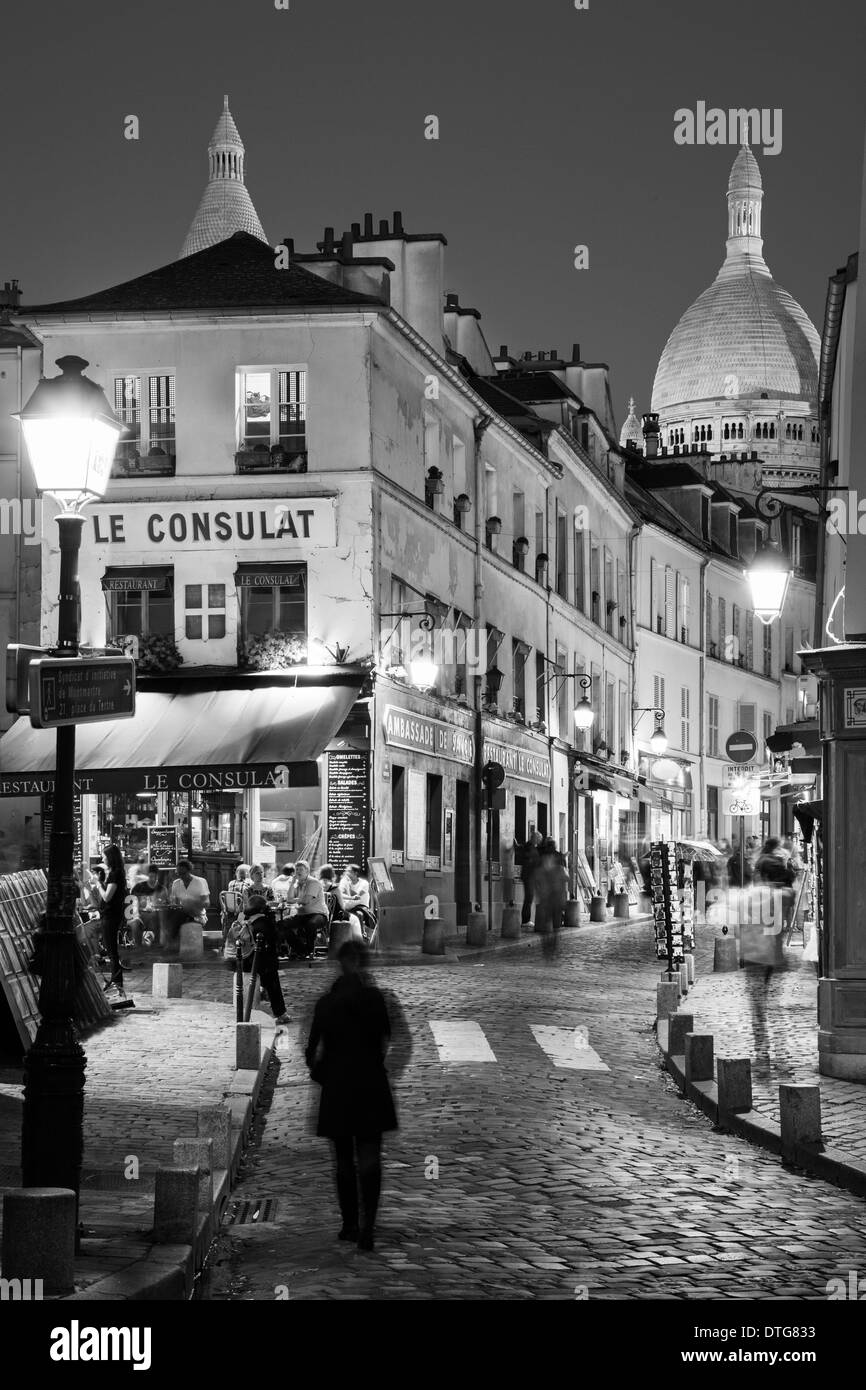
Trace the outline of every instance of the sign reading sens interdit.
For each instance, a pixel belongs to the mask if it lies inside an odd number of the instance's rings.
[[[475,739],[469,730],[389,705],[384,710],[384,728],[386,744],[446,758],[471,765],[474,760]]]
[[[331,546],[336,543],[336,502],[334,498],[312,497],[293,499],[259,499],[227,503],[207,502],[152,504],[96,505],[89,509],[95,546],[124,545],[131,551],[163,550],[167,553],[179,545],[193,549],[217,549],[251,543],[257,549],[296,544],[301,547]]]

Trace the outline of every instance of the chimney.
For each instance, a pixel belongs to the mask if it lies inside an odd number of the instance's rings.
[[[3,290],[0,294],[0,308],[18,308],[21,301],[21,292],[17,280],[6,281]]]
[[[322,250],[325,255],[332,255],[334,252],[334,227],[325,227],[324,232],[324,238]]]
[[[459,307],[459,296],[454,293],[446,293],[446,309],[455,309]]]
[[[393,212],[393,233],[394,237],[399,237],[404,235],[402,212],[398,210]]]
[[[572,363],[578,363],[581,361],[581,352],[579,343],[574,343],[572,349]]]
[[[345,231],[342,235],[340,249],[340,258],[343,260],[349,260],[353,259],[353,232]],[[359,224],[353,224],[355,227]]]
[[[354,240],[360,238],[361,232],[361,226],[360,222],[353,222],[351,225],[351,233]]]
[[[364,218],[364,237],[372,239],[374,234],[373,227],[373,217],[372,213],[365,213]]]
[[[642,423],[645,442],[645,455],[646,459],[658,457],[659,445],[659,414],[650,412],[642,415]]]
[[[294,260],[295,251],[294,246],[294,239],[290,237],[285,237],[281,244],[287,248],[290,262]]]
[[[531,361],[533,357],[532,351],[526,351],[523,353],[522,360],[525,362]]]
[[[379,236],[383,238],[389,237],[389,224],[387,218],[385,219],[380,219],[379,226]]]
[[[499,354],[499,358],[508,358],[508,346],[504,344],[500,345]]]
[[[546,358],[546,352],[543,350],[539,350],[537,356],[537,361],[544,361]]]
[[[558,349],[552,349],[549,353],[549,361],[553,362],[558,360]]]

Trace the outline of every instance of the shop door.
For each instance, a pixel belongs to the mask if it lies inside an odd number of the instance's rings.
[[[455,887],[456,919],[458,925],[467,925],[471,904],[470,845],[469,782],[457,780],[456,786],[455,847]]]
[[[548,836],[548,808],[547,804],[543,802],[539,802],[537,806],[537,828],[540,835],[544,838]]]

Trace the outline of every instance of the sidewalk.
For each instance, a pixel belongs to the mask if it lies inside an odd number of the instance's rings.
[[[866,1084],[843,1081],[819,1074],[817,1047],[817,981],[814,962],[802,960],[802,944],[786,948],[786,970],[774,973],[768,989],[766,1017],[766,1043],[756,1031],[744,971],[713,974],[713,952],[714,928],[696,928],[695,981],[680,1003],[680,1012],[694,1015],[694,1032],[713,1034],[715,1057],[748,1057],[752,1059],[752,1112],[759,1119],[751,1138],[762,1143],[761,1120],[779,1134],[779,1084],[820,1084],[823,1147],[845,1166],[852,1166],[849,1175],[841,1171],[837,1180],[862,1192],[866,1178]]]
[[[85,1231],[76,1263],[74,1297],[125,1299],[188,1297],[203,1244],[205,1253],[231,1186],[231,1172],[214,1171],[215,1211],[200,1214],[196,1247],[152,1244],[155,1172],[157,1168],[173,1166],[173,1141],[197,1135],[199,1108],[228,1102],[232,1111],[232,1170],[236,1169],[251,1117],[251,1105],[238,1094],[235,1064],[235,1015],[230,1006],[197,998],[153,999],[150,994],[150,970],[138,969],[130,974],[129,991],[137,1004],[82,1040],[87,1057],[84,1130],[85,1144],[79,1219]],[[0,1195],[20,1185],[20,1140],[23,1088],[8,1068],[0,1085]],[[262,1024],[262,1053],[255,1089],[256,1095],[273,1050],[274,1026],[269,1014],[255,1013],[252,1020]],[[189,996],[190,971],[184,971],[184,987]]]

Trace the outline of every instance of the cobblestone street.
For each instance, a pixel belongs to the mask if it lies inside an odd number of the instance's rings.
[[[309,1084],[301,1050],[313,1003],[330,981],[329,967],[284,973],[291,1025],[280,1037],[280,1050],[235,1199],[276,1199],[274,1219],[224,1227],[206,1282],[211,1299],[339,1298],[575,1299],[586,1289],[589,1299],[825,1299],[827,1281],[866,1267],[866,1208],[860,1198],[784,1168],[777,1159],[713,1128],[677,1092],[658,1064],[651,1019],[659,965],[650,954],[650,927],[612,925],[565,933],[558,959],[548,961],[538,949],[499,952],[480,963],[382,968],[377,982],[399,998],[411,1033],[412,1055],[396,1084],[400,1130],[386,1139],[384,1186],[376,1251],[367,1255],[336,1241],[338,1221],[327,1143],[312,1133],[317,1089]],[[391,1074],[405,1059],[405,1044],[398,1039]]]

